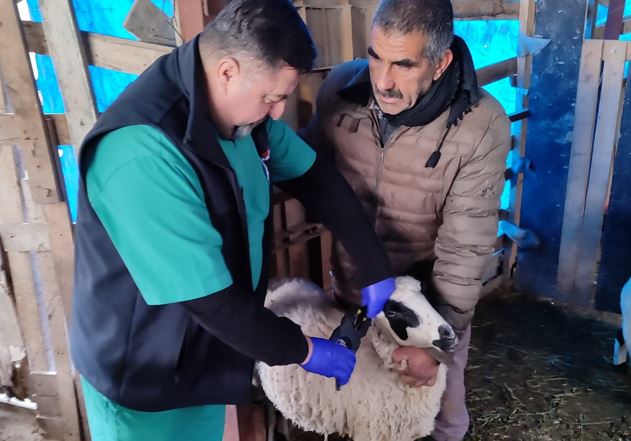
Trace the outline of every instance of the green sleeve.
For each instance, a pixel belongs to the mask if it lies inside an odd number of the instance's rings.
[[[267,123],[268,136],[270,147],[270,159],[268,165],[272,181],[277,182],[292,179],[300,176],[306,172],[313,165],[316,155],[315,151],[308,145],[290,128],[283,121],[270,119]]]
[[[113,168],[111,163],[117,148],[108,149],[108,143],[115,143],[120,148],[120,138],[113,132],[102,139],[94,159],[87,172],[86,183],[90,202],[109,235],[146,302],[151,305],[157,305],[192,300],[221,290],[233,284],[221,252],[222,238],[210,221],[199,181],[185,166],[156,155],[136,156]],[[125,145],[127,152],[135,150],[133,143]]]

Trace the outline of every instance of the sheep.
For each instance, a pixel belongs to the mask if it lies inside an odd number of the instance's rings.
[[[628,343],[631,342],[631,279],[629,279],[622,289],[620,298],[620,302],[622,317],[622,322],[621,329],[619,330],[614,343],[614,358],[613,356],[614,365],[619,366],[629,362],[628,352],[629,353]]]
[[[259,362],[257,368],[260,383],[268,398],[284,417],[303,429],[326,435],[336,433],[348,436],[357,441],[411,441],[431,434],[446,382],[446,366],[440,365],[435,385],[430,387],[412,388],[401,382],[397,368],[391,357],[393,351],[400,346],[414,346],[434,349],[438,352],[453,350],[457,340],[454,331],[432,307],[421,292],[420,282],[410,277],[397,277],[396,289],[383,311],[379,314],[365,336],[357,353],[357,363],[350,382],[337,391],[334,380],[308,373],[296,365],[271,367]],[[278,315],[285,316],[300,324],[307,335],[329,336],[340,322],[343,312],[338,310],[318,286],[304,280],[296,279],[284,284],[268,294],[267,306]]]

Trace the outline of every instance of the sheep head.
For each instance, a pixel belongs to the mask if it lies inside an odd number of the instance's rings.
[[[433,348],[445,352],[452,352],[457,342],[457,336],[451,327],[445,320],[430,304],[421,291],[421,283],[410,276],[396,277],[396,289],[385,306],[383,312],[378,315],[375,320],[377,326],[387,331],[400,346],[412,346],[422,348]]]

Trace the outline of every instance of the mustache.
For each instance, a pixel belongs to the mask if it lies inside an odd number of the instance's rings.
[[[378,89],[376,89],[377,94],[380,95],[385,98],[394,98],[401,99],[404,97],[403,96],[400,90],[396,89],[389,89],[382,91]]]

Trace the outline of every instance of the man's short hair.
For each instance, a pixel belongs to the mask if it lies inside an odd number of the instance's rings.
[[[307,72],[313,68],[316,55],[316,49],[307,27],[290,1],[286,0],[231,0],[206,27],[200,37],[200,50],[204,56],[216,57],[241,55],[264,63],[269,67],[276,67],[283,61],[300,72]]]
[[[450,0],[381,0],[375,12],[373,19],[373,26],[377,26],[387,33],[397,33],[404,35],[414,32],[420,32],[427,36],[426,56],[433,62],[437,62],[450,46],[453,40],[453,10]]]

